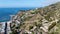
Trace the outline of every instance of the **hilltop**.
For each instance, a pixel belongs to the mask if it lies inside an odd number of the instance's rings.
[[[24,11],[20,11],[17,15],[13,16],[11,21],[10,26],[12,33],[13,34],[17,34],[17,32],[20,32],[20,34],[42,34],[40,33],[45,34],[49,34],[47,33],[52,34],[60,34],[59,31],[60,33],[60,24],[59,26],[60,22],[60,2],[59,2],[55,4],[54,4],[41,8],[37,8],[33,10]]]

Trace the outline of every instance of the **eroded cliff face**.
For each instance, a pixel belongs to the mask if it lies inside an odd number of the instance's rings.
[[[22,12],[22,11],[18,13],[18,14],[14,16],[11,22],[10,29],[11,27],[12,34],[18,34],[16,33],[25,34],[60,34],[59,31],[60,31],[59,27],[60,29],[60,24],[59,26],[60,22],[60,2],[58,2],[58,3],[50,5],[51,6],[47,6],[43,8],[39,8],[32,10]]]

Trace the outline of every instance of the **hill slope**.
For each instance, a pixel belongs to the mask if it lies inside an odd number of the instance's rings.
[[[45,34],[49,34],[47,33],[52,34],[60,34],[59,32],[60,30],[60,24],[59,26],[60,22],[60,2],[58,2],[58,3],[50,5],[51,6],[47,6],[43,8],[38,8],[33,10],[23,11],[19,12],[17,15],[13,16],[11,23],[11,27],[10,25],[11,28],[11,32],[12,30],[13,34],[18,34],[16,33],[20,32],[20,34],[42,34],[40,33]]]

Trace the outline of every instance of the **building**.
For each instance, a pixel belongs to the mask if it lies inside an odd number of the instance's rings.
[[[5,22],[1,22],[0,25],[0,34],[4,34],[5,24]]]

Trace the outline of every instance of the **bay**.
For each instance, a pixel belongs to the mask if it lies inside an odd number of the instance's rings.
[[[14,15],[18,13],[20,9],[21,10],[25,10],[36,9],[34,8],[28,8],[24,7],[26,8],[0,8],[0,22],[5,22],[10,20],[11,19],[10,15]]]

